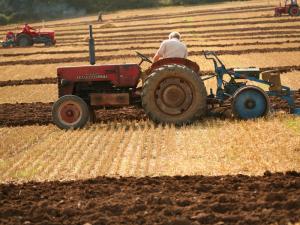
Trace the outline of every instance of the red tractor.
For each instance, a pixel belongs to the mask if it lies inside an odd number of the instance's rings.
[[[154,63],[147,57],[137,52],[142,61],[138,64],[95,65],[95,48],[91,25],[90,28],[90,65],[57,68],[59,98],[54,104],[52,110],[53,122],[62,129],[81,128],[87,123],[95,118],[94,110],[103,107],[119,107],[137,104],[142,106],[145,112],[151,120],[159,123],[180,125],[187,124],[204,115],[210,110],[217,105],[221,107],[229,104],[235,117],[242,119],[249,119],[262,117],[268,114],[270,109],[269,96],[276,96],[288,101],[292,113],[300,114],[300,108],[295,107],[295,102],[292,96],[294,92],[287,87],[281,85],[280,74],[275,71],[268,71],[263,73],[260,80],[260,70],[254,67],[235,69],[227,69],[214,52],[204,52],[205,59],[212,60],[215,68],[215,74],[201,77],[199,65],[187,59],[175,58],[163,59]],[[216,95],[212,92],[208,95],[203,81],[216,77],[217,81]],[[270,86],[270,91],[266,92],[257,86],[250,85],[240,80],[249,80]],[[144,73],[140,66],[144,61],[153,64]],[[141,82],[142,86],[137,85]]]
[[[2,42],[2,46],[5,47],[15,46],[26,47],[31,46],[35,44],[43,44],[46,46],[50,46],[55,45],[56,42],[55,37],[55,32],[51,30],[46,30],[44,29],[38,30],[32,27],[27,24],[25,24],[20,33],[15,34],[11,32],[7,32],[6,39]]]
[[[140,65],[144,62],[152,63],[152,61],[141,53],[136,53],[141,59],[140,64],[104,65],[95,65],[95,59],[94,40],[92,36],[92,27],[90,26],[90,65],[82,66],[62,67],[57,69],[58,81],[59,98],[53,106],[52,114],[54,123],[62,129],[79,128],[83,127],[86,123],[94,118],[94,110],[100,107],[117,107],[138,104],[142,101],[142,106],[151,119],[157,122],[167,123],[182,124],[191,122],[199,116],[204,115],[207,107],[206,100],[207,95],[205,86],[199,75],[199,66],[190,60],[177,58],[173,59],[164,59],[153,64],[146,72],[142,72]],[[143,81],[143,87],[138,87],[139,81]]]
[[[281,6],[281,2],[279,7],[275,8],[275,16],[278,17],[284,14],[287,14],[291,16],[298,16],[300,15],[300,11],[299,6],[297,2],[297,0],[285,0],[285,5],[283,6]]]

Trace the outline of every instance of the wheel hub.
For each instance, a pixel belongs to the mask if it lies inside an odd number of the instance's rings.
[[[66,111],[68,112],[66,113],[68,117],[72,117],[74,115],[73,111],[69,110],[70,111]]]
[[[234,99],[232,105],[232,109],[234,113],[238,118],[245,119],[252,119],[261,117],[267,115],[269,107],[269,103],[268,98],[266,94],[264,94],[264,91],[254,86],[248,86],[238,90],[234,97]]]
[[[165,104],[170,107],[177,107],[181,105],[184,101],[186,96],[184,90],[182,90],[180,86],[175,85],[171,85],[167,87],[166,87],[162,94],[162,99]]]
[[[256,106],[256,102],[252,99],[247,99],[245,102],[245,107],[248,109],[254,109]]]
[[[299,12],[299,9],[297,7],[293,7],[291,10],[291,15],[293,16],[297,16]]]
[[[157,89],[156,90],[155,95],[156,103],[160,110],[165,113],[171,115],[179,115],[183,113],[189,108],[192,103],[193,98],[192,94],[192,90],[189,84],[183,80],[178,78],[168,78],[161,82]]]
[[[73,102],[67,102],[63,104],[62,104],[59,109],[59,118],[63,123],[70,124],[74,124],[78,121],[79,121],[82,115],[82,112],[80,107],[77,103]]]

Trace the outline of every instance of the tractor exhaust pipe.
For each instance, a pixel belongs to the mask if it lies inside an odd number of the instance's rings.
[[[89,55],[90,63],[91,65],[95,65],[96,61],[95,52],[95,42],[93,36],[93,34],[92,25],[89,25],[89,36],[90,34],[89,41]]]

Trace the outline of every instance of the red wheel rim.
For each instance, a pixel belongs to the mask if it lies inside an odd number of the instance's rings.
[[[58,116],[60,121],[65,124],[70,125],[68,126],[73,125],[79,122],[82,116],[82,109],[78,103],[73,101],[67,101],[63,103],[62,103],[59,108],[58,111]]]
[[[292,11],[292,15],[297,15],[299,11],[299,9],[295,8],[293,8]]]

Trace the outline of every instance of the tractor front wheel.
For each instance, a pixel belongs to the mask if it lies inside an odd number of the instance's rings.
[[[254,86],[244,86],[237,90],[233,97],[232,106],[232,111],[235,117],[239,118],[240,119],[253,119],[265,116],[269,113],[270,105],[269,98],[267,94],[261,88]]]
[[[53,41],[49,38],[45,38],[45,39],[44,43],[45,47],[49,47],[54,45]]]
[[[277,17],[281,17],[281,13],[277,10],[275,10],[275,12],[274,16]]]
[[[199,117],[204,115],[206,113],[207,105],[207,93],[204,84],[199,75],[187,67],[179,65],[167,65],[157,69],[148,77],[144,83],[142,94],[142,105],[147,115],[154,121],[159,123],[181,125],[190,123]]]
[[[32,38],[30,36],[23,34],[19,35],[17,38],[17,42],[18,46],[22,47],[26,47],[34,45],[33,44]]]
[[[291,6],[289,10],[289,15],[292,16],[299,16],[300,14],[300,10],[298,6]]]
[[[53,121],[59,128],[64,129],[76,129],[84,127],[90,119],[90,111],[87,105],[84,100],[77,96],[73,95],[67,95],[62,97],[54,103],[52,110],[52,113]]]

